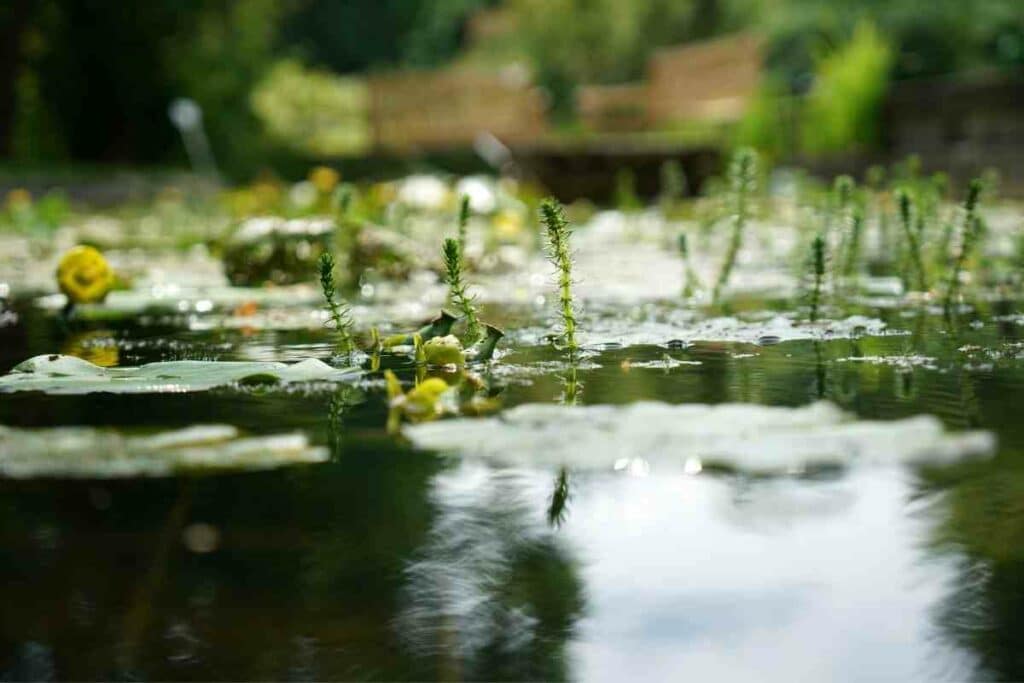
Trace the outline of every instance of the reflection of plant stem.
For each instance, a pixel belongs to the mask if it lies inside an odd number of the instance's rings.
[[[548,240],[548,258],[555,267],[557,272],[560,310],[563,326],[562,340],[571,357],[575,357],[579,347],[575,337],[577,322],[572,289],[572,263],[569,242],[571,232],[562,207],[556,200],[549,198],[542,202],[540,208],[542,220],[545,226]]]
[[[371,372],[377,372],[380,368],[380,358],[383,345],[380,335],[379,329],[374,325],[371,329],[371,347],[370,368]]]
[[[414,350],[414,356],[416,371],[415,381],[417,385],[426,378],[427,361],[422,337],[418,334],[413,334]]]
[[[559,471],[556,477],[554,487],[551,496],[547,513],[548,524],[555,527],[561,526],[565,519],[568,509],[567,505],[570,498],[570,490],[568,472],[566,468],[562,467]]]
[[[353,322],[347,305],[343,302],[335,299],[336,290],[335,279],[335,261],[330,252],[324,252],[321,256],[319,262],[319,277],[328,312],[338,337],[337,350],[344,355],[350,354],[354,348],[352,333]]]
[[[579,382],[577,376],[577,367],[575,363],[572,363],[563,378],[563,392],[561,402],[565,405],[577,405],[582,392],[582,383]]]
[[[732,193],[732,232],[725,258],[712,294],[712,302],[718,302],[722,289],[727,285],[741,245],[743,233],[749,217],[749,197],[755,190],[757,167],[757,154],[751,149],[741,149],[735,155],[729,168],[729,180]]]
[[[821,342],[814,341],[815,359],[815,363],[816,395],[819,400],[825,398],[826,392],[826,380],[827,380],[825,363],[822,355]]]
[[[124,674],[133,674],[136,652],[147,628],[156,598],[165,581],[168,563],[174,547],[178,541],[191,505],[192,493],[192,486],[186,482],[181,485],[174,504],[168,514],[157,540],[157,544],[149,570],[142,578],[135,590],[124,619],[122,631],[122,640],[117,657],[119,667]]]

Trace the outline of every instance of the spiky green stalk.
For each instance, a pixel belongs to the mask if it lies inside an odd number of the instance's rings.
[[[548,258],[555,267],[556,271],[560,310],[563,326],[562,339],[571,356],[575,356],[579,349],[575,335],[577,327],[576,310],[572,292],[572,261],[569,243],[571,231],[561,204],[552,197],[542,201],[540,208],[541,219],[545,227],[548,244]]]
[[[845,260],[842,271],[844,276],[849,277],[856,271],[858,262],[860,259],[860,248],[861,236],[863,231],[864,217],[863,207],[855,206],[851,212],[850,219],[850,226],[848,239],[845,252]]]
[[[810,294],[810,322],[816,322],[818,318],[819,309],[825,273],[825,253],[826,249],[824,236],[818,233],[812,242],[811,261],[813,272],[812,288]]]
[[[324,252],[319,259],[319,278],[327,309],[338,338],[336,347],[340,354],[349,355],[354,349],[354,344],[352,332],[353,321],[347,304],[341,300],[336,300],[335,263],[334,259],[330,252]]]
[[[685,173],[681,164],[676,158],[663,163],[660,168],[660,201],[663,212],[669,211],[683,196],[686,190],[686,180]]]
[[[983,187],[982,180],[975,179],[970,182],[964,204],[964,212],[961,233],[961,245],[956,257],[947,288],[944,308],[948,311],[959,293],[960,277],[965,262],[973,248],[980,232],[980,223],[977,213],[978,200]]]
[[[897,200],[899,207],[900,220],[906,242],[907,249],[909,257],[917,274],[918,290],[924,292],[928,290],[927,278],[919,235],[914,225],[912,217],[913,211],[912,199],[908,191],[902,189],[897,192]]]
[[[697,289],[700,285],[699,280],[693,270],[690,257],[687,233],[680,233],[678,237],[678,246],[684,269],[683,278],[684,280],[683,285],[682,296],[686,298],[692,297]]]
[[[461,195],[458,219],[458,244],[460,252],[464,257],[466,252],[467,240],[467,230],[469,219],[471,214],[470,205],[470,200],[468,195]]]
[[[459,308],[466,320],[466,333],[463,342],[467,345],[474,343],[480,336],[480,326],[474,303],[474,298],[467,294],[467,287],[463,279],[462,270],[463,272],[462,252],[458,241],[452,238],[445,238],[443,246],[443,253],[446,272],[446,278],[452,303]]]
[[[729,168],[729,180],[732,197],[732,233],[727,252],[712,294],[712,302],[717,302],[723,288],[727,284],[741,246],[743,233],[749,217],[749,197],[756,190],[757,160],[757,153],[750,149],[741,149],[734,156]]]
[[[835,214],[838,218],[839,226],[839,237],[834,260],[835,269],[832,275],[833,283],[836,289],[839,289],[841,276],[845,276],[846,256],[852,236],[853,222],[854,195],[856,188],[856,183],[850,175],[840,175],[834,180],[832,198]],[[828,245],[828,227],[826,227],[826,248]]]

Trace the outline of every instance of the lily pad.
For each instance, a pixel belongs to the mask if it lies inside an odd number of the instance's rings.
[[[486,458],[517,464],[566,465],[578,468],[646,472],[659,467],[678,472],[695,472],[710,464],[760,474],[799,472],[821,466],[902,463],[941,463],[994,452],[995,436],[987,432],[948,433],[934,416],[921,416],[891,421],[859,421],[829,402],[820,402],[797,408],[736,404],[707,405],[701,404],[673,405],[655,402],[640,402],[624,406],[607,405],[576,407],[547,404],[525,404],[509,410],[500,416],[482,419],[460,419],[406,426],[402,431],[418,448]]]
[[[287,308],[298,306],[316,307],[321,304],[322,295],[316,288],[303,284],[273,287],[249,287],[215,286],[190,287],[173,284],[159,284],[151,287],[111,292],[102,304],[86,304],[75,307],[75,316],[85,320],[100,320],[129,318],[143,313],[204,314],[220,311],[230,311],[254,305],[264,309]],[[54,294],[41,297],[35,301],[41,309],[56,311],[62,310],[68,301],[63,294]]]
[[[228,425],[199,425],[145,436],[125,435],[115,430],[86,427],[63,427],[36,429],[23,429],[0,426],[0,476],[15,478],[46,477],[104,478],[169,476],[180,472],[213,470],[266,469],[289,465],[322,462],[329,458],[326,448],[310,446],[305,435],[299,433],[243,438],[236,428]]]
[[[363,373],[357,368],[335,368],[317,359],[309,359],[293,364],[275,362],[175,361],[152,363],[136,367],[104,368],[77,357],[54,354],[37,356],[25,361],[0,378],[0,393],[24,391],[39,391],[51,394],[84,394],[101,392],[124,394],[147,393],[184,393],[202,391],[228,385],[263,386],[315,381],[353,381]]]

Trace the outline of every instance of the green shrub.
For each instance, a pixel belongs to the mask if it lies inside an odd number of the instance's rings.
[[[850,41],[821,59],[817,64],[815,82],[808,96],[801,122],[801,146],[804,151],[812,154],[869,148],[878,141],[879,110],[885,93],[892,61],[892,50],[873,25],[861,22],[856,28]]]

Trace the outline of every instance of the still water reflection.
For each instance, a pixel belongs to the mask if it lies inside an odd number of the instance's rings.
[[[1020,342],[1021,328],[986,323],[955,332],[771,345],[702,344],[669,352],[693,364],[660,368],[664,347],[607,349],[574,377],[573,401],[622,404],[640,397],[675,402],[741,401],[796,406],[822,396],[866,418],[935,413],[951,428],[990,428],[1000,437],[1000,451],[993,460],[943,468],[877,467],[769,479],[711,472],[575,471],[498,464],[414,452],[383,434],[386,407],[380,394],[220,392],[187,396],[0,397],[0,423],[21,426],[84,424],[156,427],[222,420],[256,434],[299,428],[334,452],[328,464],[269,472],[156,480],[92,481],[0,481],[0,679],[532,679],[623,680],[646,678],[849,680],[1024,679],[1024,465],[1024,426],[1018,423],[1024,373],[1020,359],[961,353],[962,346],[1001,350]],[[173,356],[246,357],[248,340],[231,334],[113,329],[122,362],[136,363]],[[3,330],[2,370],[28,355],[56,348],[56,335],[25,311],[18,328]],[[506,383],[504,404],[567,399],[565,376],[550,373]],[[277,360],[323,341],[314,334],[276,340],[259,351]],[[877,363],[846,358],[927,356],[935,362]],[[508,355],[508,365],[545,359],[542,352],[526,349]]]

